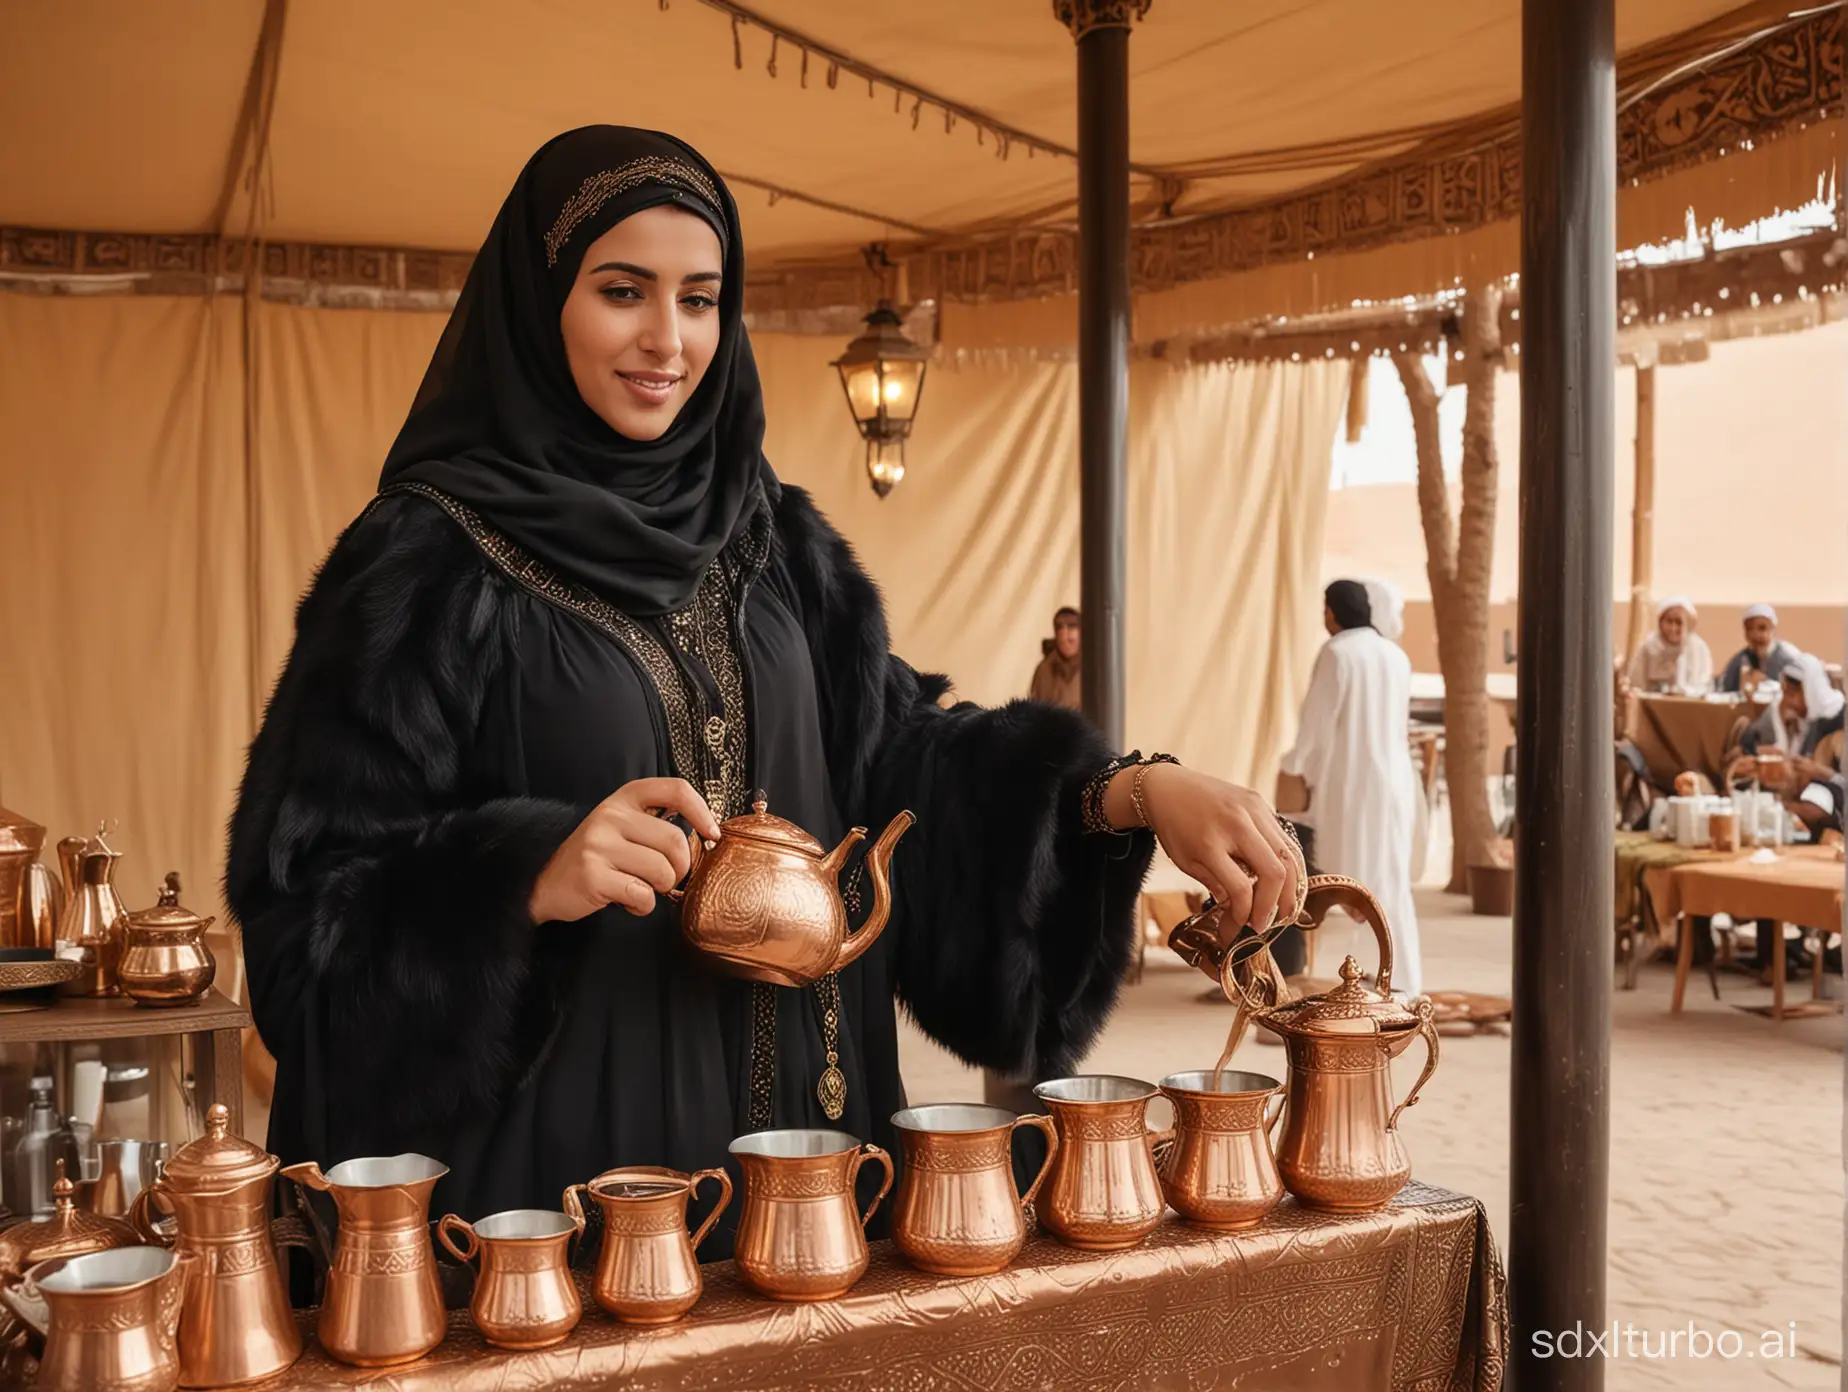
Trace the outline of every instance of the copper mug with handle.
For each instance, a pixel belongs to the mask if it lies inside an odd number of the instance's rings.
[[[40,1297],[48,1309],[49,1323],[35,1387],[41,1392],[169,1392],[180,1385],[179,1324],[186,1288],[198,1260],[190,1254],[156,1247],[126,1247],[74,1257],[58,1258],[39,1263],[28,1271],[20,1295]]]
[[[1158,1094],[1153,1085],[1137,1079],[1111,1075],[1082,1075],[1040,1083],[1032,1091],[1048,1108],[1056,1122],[1060,1143],[1038,1212],[1041,1224],[1065,1244],[1085,1250],[1112,1251],[1136,1246],[1159,1224],[1165,1207],[1152,1156],[1152,1135],[1147,1128],[1147,1103]]]
[[[502,1211],[471,1223],[450,1212],[437,1225],[437,1239],[460,1262],[467,1266],[479,1255],[479,1269],[469,1308],[474,1324],[489,1344],[512,1351],[546,1348],[565,1339],[578,1323],[583,1309],[570,1269],[568,1251],[571,1240],[584,1232],[584,1215],[532,1209]]]
[[[338,1233],[316,1330],[324,1349],[338,1361],[361,1367],[385,1366],[417,1359],[438,1346],[446,1331],[446,1319],[430,1236],[428,1212],[431,1192],[448,1168],[427,1156],[408,1152],[397,1156],[356,1158],[336,1165],[324,1174],[312,1160],[283,1168],[281,1175],[331,1195],[339,1214]]]
[[[1202,1070],[1168,1075],[1159,1086],[1174,1108],[1174,1126],[1155,1135],[1155,1161],[1163,1197],[1189,1224],[1210,1230],[1231,1231],[1257,1226],[1281,1200],[1284,1190],[1269,1138],[1283,1111],[1282,1082],[1268,1075],[1241,1071]]]
[[[734,1254],[736,1270],[749,1287],[775,1300],[798,1302],[831,1300],[846,1294],[865,1271],[870,1260],[863,1229],[892,1185],[894,1174],[891,1158],[883,1149],[843,1132],[818,1129],[787,1129],[752,1133],[735,1139],[729,1148],[744,1170],[744,1196]],[[884,1182],[864,1213],[855,1212],[855,1180],[867,1161],[877,1162],[885,1169]]]
[[[592,1292],[597,1305],[620,1322],[642,1325],[664,1324],[679,1319],[697,1303],[704,1289],[696,1252],[732,1200],[732,1182],[724,1169],[707,1169],[691,1174],[664,1167],[632,1166],[607,1171],[587,1183],[565,1189],[562,1206],[582,1225],[584,1214],[579,1194],[588,1194],[601,1210],[603,1234]],[[719,1200],[695,1233],[687,1233],[687,1206],[701,1184],[711,1179],[719,1184]]]
[[[940,1104],[903,1109],[891,1118],[902,1143],[905,1163],[893,1209],[893,1240],[910,1263],[933,1274],[963,1277],[1002,1271],[1022,1249],[1027,1233],[1025,1210],[1038,1193],[1057,1156],[1060,1144],[1056,1126],[1048,1115],[1017,1115],[1008,1109],[984,1104]],[[1012,1135],[1022,1126],[1040,1128],[1046,1135],[1049,1153],[1025,1193],[1016,1193],[1011,1154]]]

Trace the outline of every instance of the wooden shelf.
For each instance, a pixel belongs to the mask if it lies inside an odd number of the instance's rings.
[[[143,1007],[128,998],[60,998],[49,1008],[0,1015],[0,1044],[92,1040],[170,1035],[245,1028],[252,1023],[249,1011],[211,988],[197,1007]]]

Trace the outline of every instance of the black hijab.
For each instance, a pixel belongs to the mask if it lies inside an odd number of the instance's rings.
[[[707,567],[777,484],[761,450],[765,421],[760,383],[742,317],[744,262],[736,205],[716,171],[688,145],[665,134],[615,126],[589,126],[560,135],[541,148],[523,168],[476,258],[407,419],[387,457],[379,486],[418,481],[461,500],[528,553],[635,616],[659,615],[686,607]],[[706,374],[670,429],[658,441],[636,442],[618,435],[581,400],[570,372],[559,317],[587,247],[617,223],[646,208],[671,203],[704,218],[718,233],[723,250],[719,346]]]
[[[1342,631],[1371,625],[1372,619],[1370,598],[1364,585],[1356,581],[1344,579],[1330,583],[1325,590],[1325,603],[1336,623]]]

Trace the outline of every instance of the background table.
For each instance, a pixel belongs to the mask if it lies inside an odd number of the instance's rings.
[[[489,1349],[458,1311],[443,1346],[418,1363],[371,1371],[334,1364],[313,1343],[292,1372],[264,1385],[268,1392],[372,1386],[397,1392],[615,1388],[685,1392],[757,1392],[801,1388],[837,1392],[1056,1389],[1261,1387],[1268,1392],[1493,1392],[1501,1386],[1507,1351],[1506,1282],[1485,1216],[1476,1200],[1414,1183],[1384,1213],[1344,1217],[1310,1212],[1287,1200],[1263,1225],[1243,1234],[1210,1234],[1170,1219],[1140,1247],[1124,1253],[1086,1254],[1034,1237],[1011,1269],[993,1276],[961,1280],[932,1277],[905,1266],[887,1243],[875,1243],[871,1270],[844,1300],[814,1305],[775,1304],[744,1291],[728,1262],[705,1267],[706,1295],[689,1317],[669,1327],[642,1329],[615,1324],[591,1305],[573,1337],[549,1350],[514,1354]]]
[[[1635,693],[1628,733],[1643,754],[1653,782],[1662,787],[1672,787],[1675,776],[1686,769],[1704,773],[1718,790],[1724,770],[1721,765],[1732,729],[1741,717],[1755,717],[1762,707],[1750,701],[1725,702],[1678,696]]]

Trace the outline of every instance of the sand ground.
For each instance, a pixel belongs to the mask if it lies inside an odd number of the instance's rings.
[[[1671,965],[1644,967],[1637,990],[1615,994],[1612,1039],[1608,1313],[1612,1321],[1632,1323],[1658,1353],[1665,1330],[1740,1331],[1746,1349],[1759,1350],[1762,1331],[1797,1329],[1794,1358],[1641,1358],[1613,1360],[1606,1375],[1610,1392],[1650,1389],[1837,1388],[1840,1378],[1843,1227],[1842,1104],[1843,1026],[1841,1016],[1775,1023],[1733,1008],[1739,1003],[1768,1003],[1770,992],[1737,975],[1722,974],[1720,1003],[1698,972],[1690,982],[1685,1013],[1670,1016]],[[1481,1198],[1507,1254],[1511,1044],[1505,1035],[1445,1038],[1439,1071],[1402,1123],[1418,1177]],[[1156,1079],[1171,1071],[1213,1066],[1230,1020],[1230,1008],[1201,998],[1206,979],[1161,948],[1150,948],[1142,982],[1129,987],[1085,1069]],[[1427,887],[1418,891],[1427,987],[1508,993],[1511,979],[1511,922],[1468,915],[1467,902]],[[900,1048],[911,1101],[980,1099],[982,1080],[906,1024]],[[1242,1046],[1236,1065],[1282,1076],[1283,1050],[1254,1040]],[[1400,1092],[1413,1082],[1423,1051],[1414,1045],[1397,1063]],[[1327,972],[1330,954],[1323,948],[1317,970]]]

